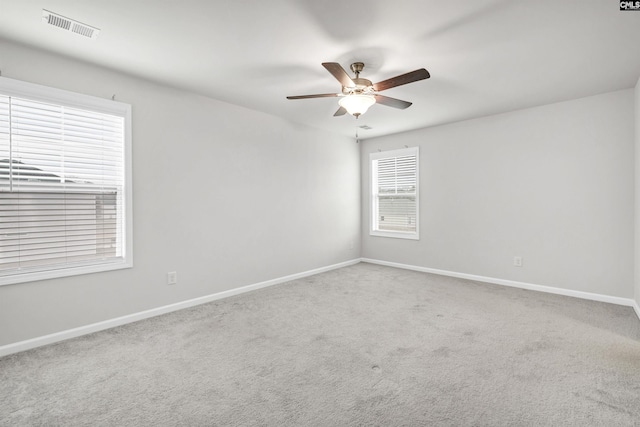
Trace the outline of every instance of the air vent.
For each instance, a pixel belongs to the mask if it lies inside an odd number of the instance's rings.
[[[100,31],[99,29],[82,23],[43,9],[42,18],[43,22],[48,24],[80,35],[92,39],[96,39]]]

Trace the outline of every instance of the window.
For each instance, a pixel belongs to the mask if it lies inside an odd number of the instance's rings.
[[[419,239],[418,224],[418,147],[403,149],[370,154],[371,166],[371,213],[372,211],[370,235],[412,239]]]
[[[0,285],[130,267],[132,263],[130,128],[131,108],[127,104],[78,94],[0,77]]]

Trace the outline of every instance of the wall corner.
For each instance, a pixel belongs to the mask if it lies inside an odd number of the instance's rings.
[[[634,97],[634,135],[635,139],[634,150],[634,206],[634,296],[636,312],[640,318],[640,76],[635,86]]]

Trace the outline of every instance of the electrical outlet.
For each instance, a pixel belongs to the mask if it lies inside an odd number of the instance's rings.
[[[517,267],[522,267],[523,265],[523,260],[521,256],[514,256],[513,261],[513,265]]]
[[[167,275],[167,284],[169,285],[173,285],[177,284],[177,272],[168,272]]]

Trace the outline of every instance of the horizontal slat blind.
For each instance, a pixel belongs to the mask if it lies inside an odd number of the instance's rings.
[[[37,101],[0,95],[0,275],[15,274],[16,270],[39,271],[108,262],[119,259],[123,255],[124,213],[123,209],[124,181],[124,117]]]
[[[378,230],[416,232],[416,201],[415,196],[397,196],[393,197],[385,196],[379,196],[378,201]]]
[[[400,157],[385,158],[377,160],[377,165],[378,173],[377,177],[378,187],[377,194],[415,194],[416,184],[416,156],[404,156]]]
[[[377,158],[372,161],[373,181],[373,204],[374,218],[373,230],[378,231],[417,233],[417,153]]]

